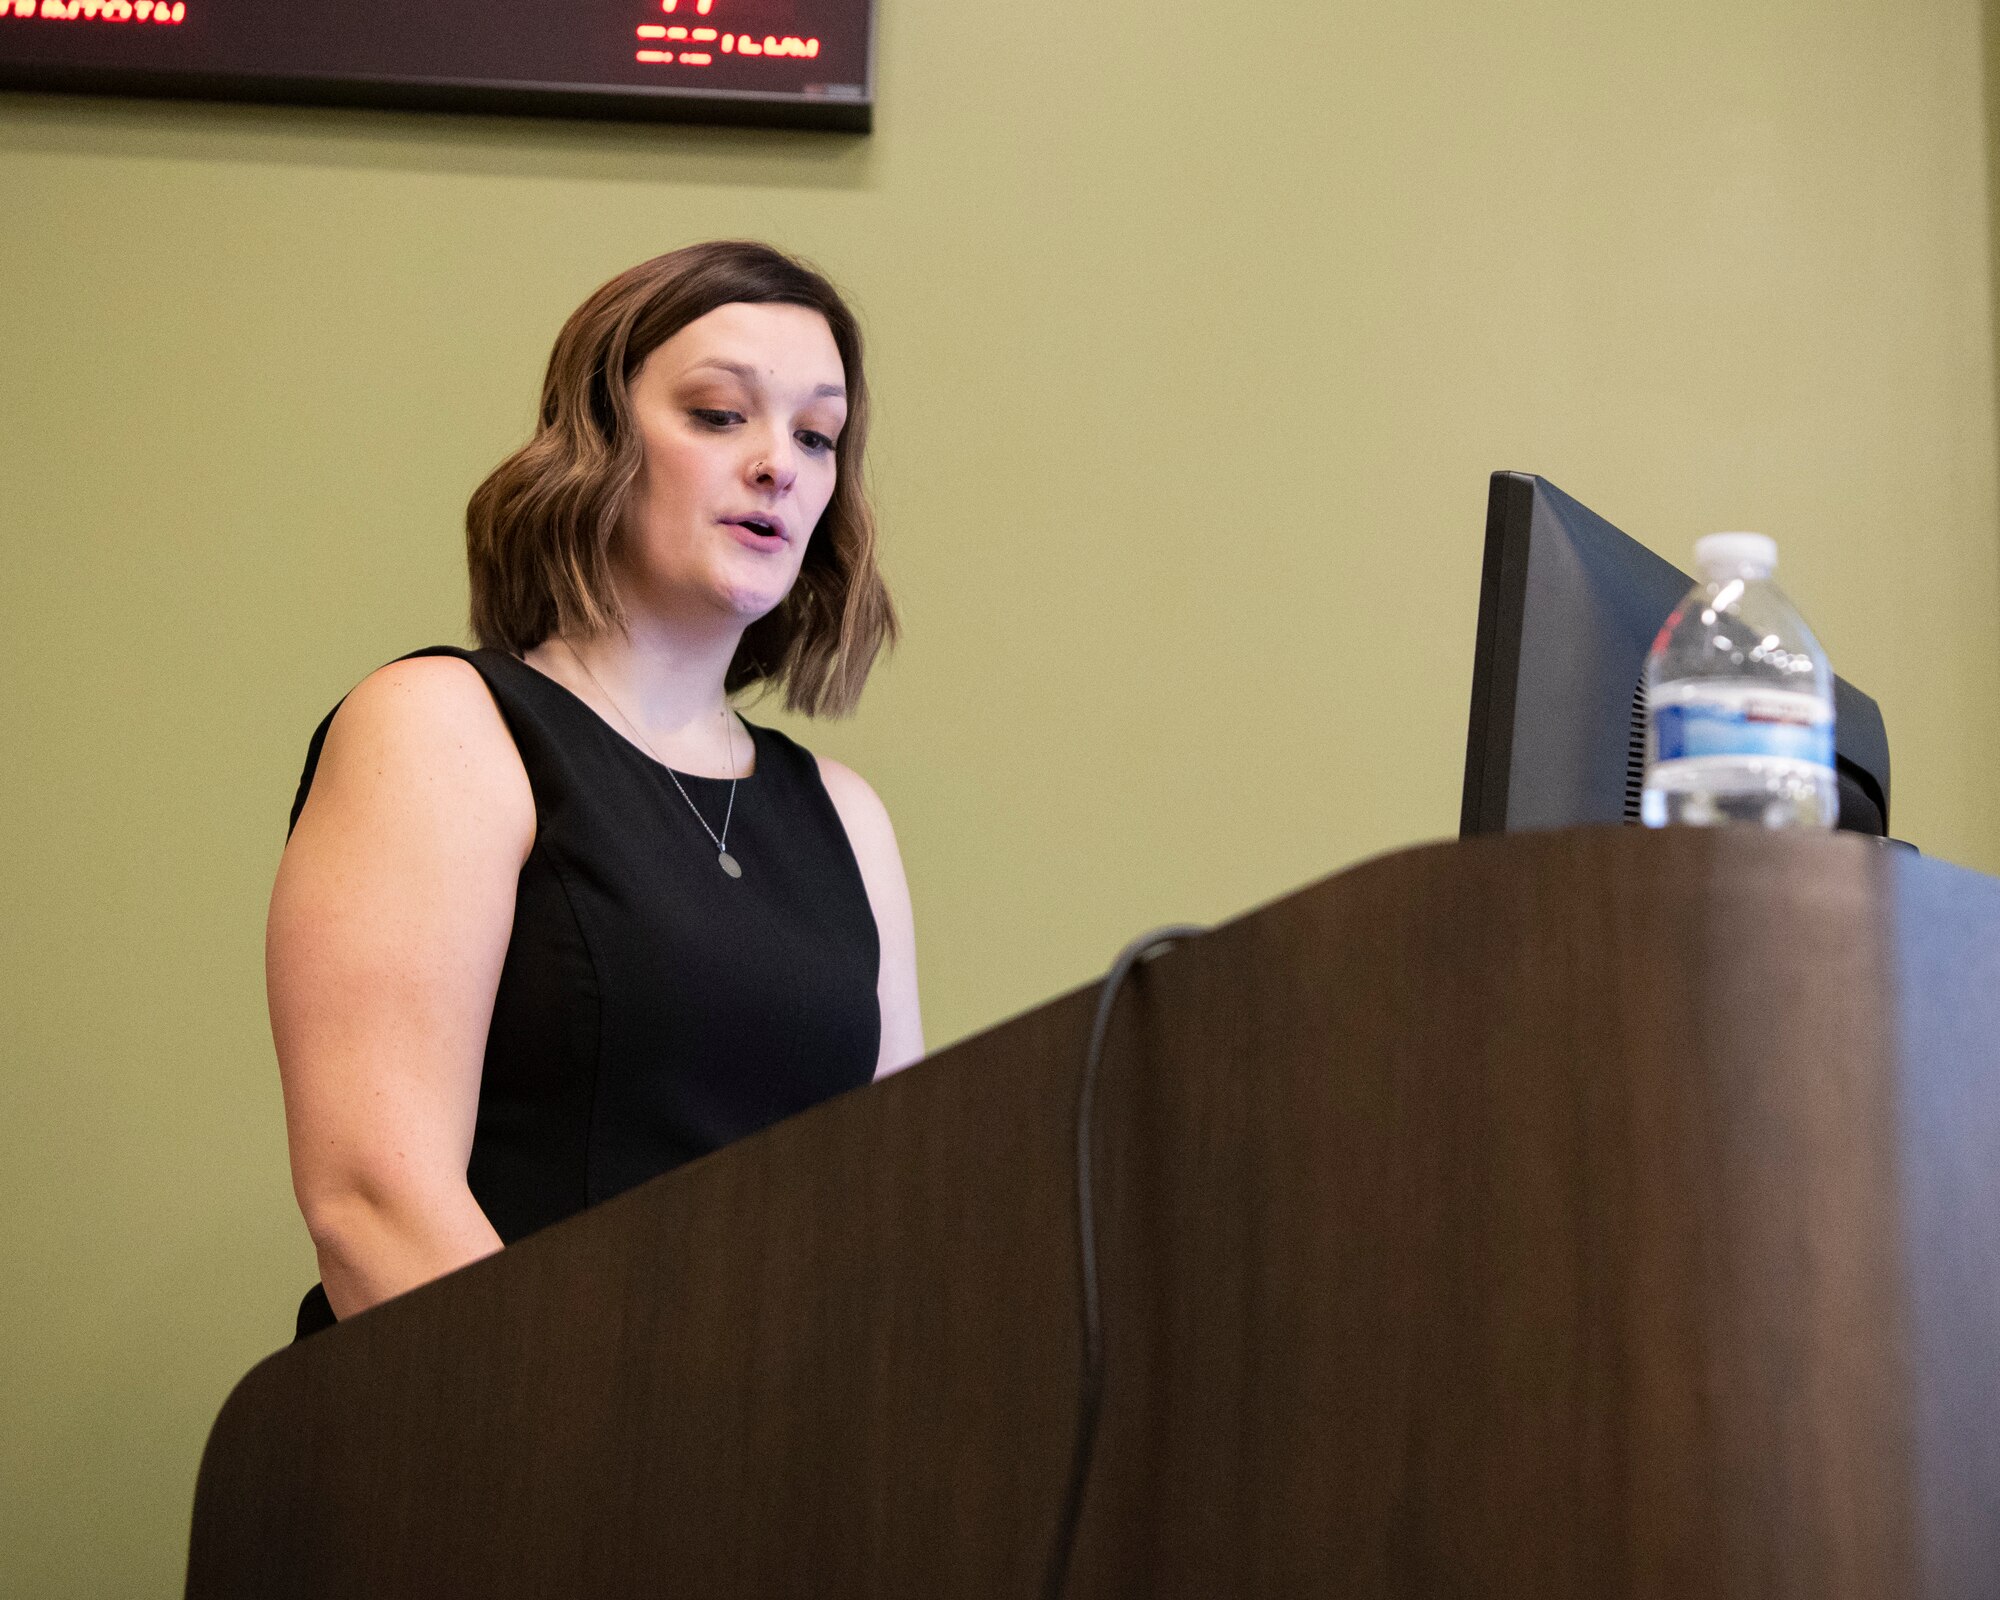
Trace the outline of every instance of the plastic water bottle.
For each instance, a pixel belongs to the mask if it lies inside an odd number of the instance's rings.
[[[1648,710],[1647,763],[1641,814],[1646,826],[1748,824],[1772,828],[1803,826],[1833,827],[1838,817],[1832,674],[1824,652],[1802,619],[1771,579],[1778,563],[1775,541],[1755,533],[1717,533],[1698,540],[1695,553],[1700,579],[1664,624],[1649,653],[1644,671]]]

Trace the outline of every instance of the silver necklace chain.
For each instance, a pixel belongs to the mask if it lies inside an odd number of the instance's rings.
[[[563,639],[565,648],[646,751],[666,772],[674,787],[716,847],[721,868],[732,878],[741,877],[741,867],[727,851],[726,838],[733,815],[733,805],[739,778],[736,768],[733,735],[729,728],[726,703],[722,713],[731,768],[731,780],[723,825],[719,834],[708,823],[681,783],[676,771],[662,758],[646,736],[626,713],[581,655],[568,640]]]
[[[725,813],[725,817],[720,834],[710,827],[682,785],[673,769],[669,765],[666,770],[674,786],[716,846],[719,854],[726,854],[726,837],[733,812],[733,803],[737,780],[733,772]]]

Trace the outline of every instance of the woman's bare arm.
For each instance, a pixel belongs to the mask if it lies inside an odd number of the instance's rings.
[[[907,881],[894,831],[883,803],[863,778],[839,762],[818,758],[822,778],[840,816],[857,859],[877,925],[881,949],[878,991],[881,1019],[881,1045],[875,1077],[879,1079],[922,1058],[924,1046],[919,1003],[913,915]]]
[[[506,726],[475,668],[441,656],[396,663],[373,674],[353,691],[332,721],[307,803],[282,857],[267,928],[267,983],[273,1031],[283,1083],[294,1184],[334,1312],[343,1318],[500,1248],[501,1242],[467,1187],[466,1176],[488,1026],[512,924],[516,881],[535,834],[533,794]]]

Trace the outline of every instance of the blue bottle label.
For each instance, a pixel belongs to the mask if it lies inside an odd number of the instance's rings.
[[[1780,691],[1710,691],[1700,697],[1657,704],[1652,708],[1655,762],[1717,756],[1758,757],[1797,761],[1831,769],[1834,764],[1834,729],[1829,707],[1813,695]]]

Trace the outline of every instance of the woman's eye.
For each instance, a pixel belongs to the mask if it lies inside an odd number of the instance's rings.
[[[738,414],[727,410],[700,408],[694,408],[690,413],[696,420],[710,427],[725,427],[742,420]]]
[[[811,430],[802,430],[796,435],[802,447],[814,454],[824,453],[834,448],[834,440],[822,433]]]

